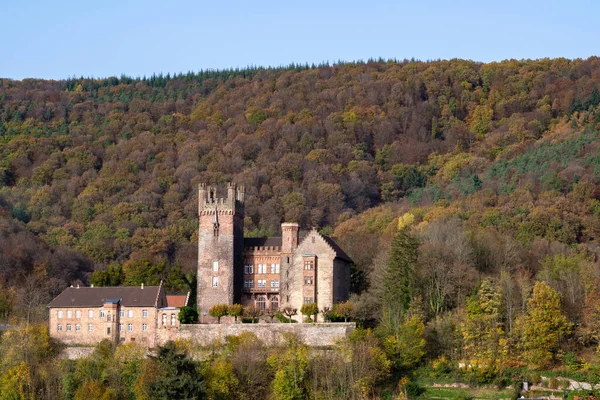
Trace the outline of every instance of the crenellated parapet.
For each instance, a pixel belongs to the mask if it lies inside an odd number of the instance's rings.
[[[220,215],[244,214],[245,190],[244,186],[238,186],[234,183],[228,183],[227,188],[227,197],[217,197],[217,187],[207,185],[204,183],[200,183],[199,188],[198,205],[199,215],[210,215],[217,213]]]

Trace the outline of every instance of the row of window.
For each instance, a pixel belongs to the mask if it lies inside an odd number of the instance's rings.
[[[99,310],[99,318],[104,318],[107,316],[107,312],[104,310]],[[127,310],[127,318],[134,318],[134,310]],[[57,310],[57,318],[62,319],[64,314],[62,310]],[[72,318],[72,310],[66,310],[66,318]],[[88,318],[94,318],[94,310],[88,310]],[[81,318],[81,311],[76,309],[75,314],[75,318]],[[126,314],[124,310],[119,310],[119,317],[124,318]],[[142,317],[144,318],[148,317],[148,310],[142,310]]]
[[[268,264],[257,264],[257,274],[266,274],[268,269]],[[279,274],[280,272],[280,264],[278,264],[272,263],[274,264],[270,264],[270,268],[269,270],[271,274]],[[244,273],[247,274],[254,274],[254,265],[252,264],[245,264],[244,267]]]
[[[58,333],[63,331],[63,327],[62,323],[57,325],[57,329]],[[75,329],[76,333],[81,331],[81,327],[80,323],[75,325]],[[70,324],[66,324],[66,331],[68,332],[72,331],[72,325]],[[133,330],[133,324],[128,324],[127,327],[127,331],[132,332]],[[146,332],[148,328],[148,324],[142,324],[142,331]],[[93,324],[88,324],[88,332],[92,332],[93,330]],[[124,330],[124,324],[119,324],[119,329],[122,333]]]
[[[259,279],[255,281],[257,282],[257,288],[263,288],[263,289],[267,287],[267,280],[265,279]],[[251,280],[244,280],[244,288],[246,289],[250,289],[254,288],[254,280],[249,279]],[[278,289],[279,287],[279,280],[270,280],[270,288],[273,289]]]
[[[314,262],[312,261],[305,261],[304,264],[304,269],[307,270],[313,270],[314,268]]]
[[[267,299],[263,296],[259,296],[256,300],[255,302],[257,307],[258,308],[264,311],[267,307]],[[273,310],[277,310],[279,307],[279,298],[276,296],[270,299],[270,308]]]

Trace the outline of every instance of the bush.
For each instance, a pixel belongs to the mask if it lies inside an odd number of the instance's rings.
[[[199,317],[198,311],[194,308],[189,306],[185,306],[181,308],[179,313],[178,318],[181,324],[193,324],[198,322],[198,315]]]
[[[293,319],[285,317],[284,315],[279,312],[278,311],[275,315],[275,317],[279,322],[284,323],[296,323],[297,321]]]
[[[415,382],[411,381],[406,384],[406,392],[409,397],[418,397],[425,392],[425,389],[419,385]]]

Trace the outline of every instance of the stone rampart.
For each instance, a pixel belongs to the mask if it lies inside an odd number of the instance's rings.
[[[338,340],[344,338],[355,329],[355,323],[320,323],[312,324],[306,323],[302,324],[296,323],[260,323],[254,324],[239,323],[235,324],[200,324],[182,325],[174,329],[157,329],[156,345],[161,345],[170,340],[184,339],[192,341],[202,346],[208,346],[213,344],[218,340],[223,341],[226,336],[237,335],[247,332],[253,333],[268,346],[281,344],[284,340],[284,333],[292,333],[300,338],[309,346],[331,346]]]

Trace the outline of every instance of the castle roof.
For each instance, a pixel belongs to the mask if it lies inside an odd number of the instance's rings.
[[[282,247],[282,237],[260,237],[258,238],[244,238],[244,247]],[[341,248],[331,237],[319,234],[333,250],[336,255],[335,257],[353,264],[353,261]],[[305,234],[301,235],[300,242],[307,236],[306,232]]]
[[[244,247],[282,247],[282,237],[259,237],[257,238],[244,238]]]
[[[353,263],[353,261],[341,248],[331,237],[323,235],[320,236],[329,244],[329,246],[335,251],[336,255],[336,257],[341,259],[350,263]]]
[[[129,287],[69,287],[52,300],[48,306],[49,308],[66,307],[100,307],[107,303],[114,303],[117,299],[122,306],[131,307],[157,307],[158,299],[161,288],[161,286]]]
[[[187,294],[178,294],[166,295],[167,306],[170,307],[175,307],[180,308],[186,306],[187,306],[189,293]]]

